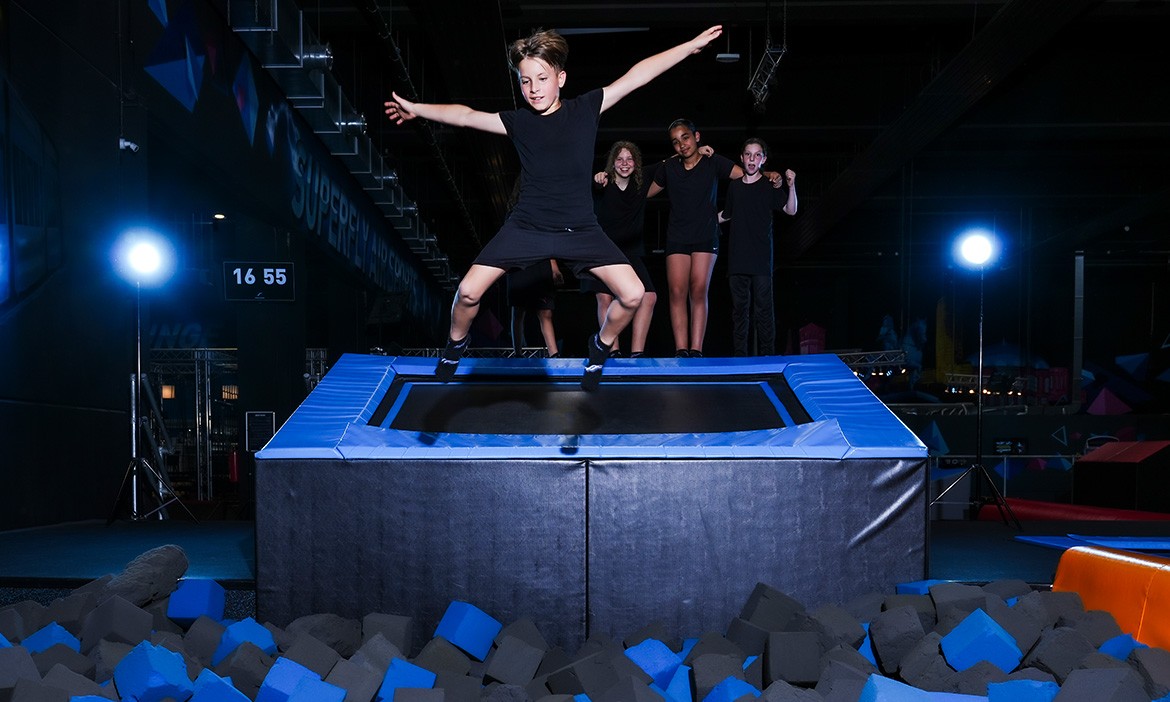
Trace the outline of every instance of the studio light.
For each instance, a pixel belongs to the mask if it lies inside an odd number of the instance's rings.
[[[144,389],[142,366],[142,287],[159,287],[171,278],[174,268],[174,252],[168,240],[154,230],[147,228],[131,228],[119,237],[114,247],[112,256],[115,269],[122,278],[135,284],[135,371],[131,379],[130,417],[131,429],[131,459],[125,471],[121,487],[107,523],[113,523],[126,492],[130,503],[130,518],[135,521],[157,515],[160,519],[164,517],[166,506],[177,501],[194,520],[194,516],[179,500],[165,475],[140,452],[140,442],[144,428],[150,424],[142,418],[142,400]],[[139,482],[144,479],[149,480],[159,502],[158,506],[149,511],[142,511],[139,498]]]
[[[965,268],[979,272],[978,352],[976,388],[968,391],[976,395],[976,421],[975,458],[973,464],[941,492],[930,504],[935,504],[950,490],[963,479],[970,476],[972,480],[972,489],[977,478],[983,479],[992,490],[993,497],[988,501],[996,505],[1005,524],[1009,524],[1009,517],[1018,530],[1022,527],[983,463],[983,398],[988,392],[983,386],[984,364],[984,281],[986,269],[995,263],[1001,253],[999,240],[992,231],[982,228],[973,228],[965,231],[955,239],[953,254],[955,261]],[[976,513],[983,502],[974,498],[969,504]]]
[[[133,228],[126,231],[117,241],[114,248],[114,268],[122,278],[141,287],[150,288],[160,286],[169,280],[174,270],[174,252],[168,240],[153,229],[145,228]]]

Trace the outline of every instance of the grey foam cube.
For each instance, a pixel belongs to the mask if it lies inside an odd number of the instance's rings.
[[[984,584],[982,588],[985,592],[992,594],[1005,601],[1014,598],[1021,597],[1028,594],[1033,591],[1031,586],[1027,582],[1017,579],[1001,579]]]
[[[986,696],[988,692],[988,685],[992,683],[999,683],[1007,680],[1007,674],[997,666],[987,661],[980,661],[962,671],[954,672],[948,681],[948,689],[943,691],[959,694],[977,696]]]
[[[595,702],[664,702],[664,697],[639,681],[628,677],[623,677],[617,683],[594,698],[590,698]]]
[[[58,643],[38,653],[31,654],[38,670],[42,676],[52,669],[57,666],[66,668],[76,673],[92,679],[96,668],[94,661],[65,644]]]
[[[1026,654],[1037,642],[1043,630],[1042,624],[1027,610],[1011,607],[1000,601],[993,599],[986,603],[987,607],[986,612],[991,618],[1013,637],[1021,652]]]
[[[428,642],[411,663],[437,674],[441,671],[448,671],[457,675],[466,676],[471,670],[471,660],[464,652],[454,645],[441,637],[435,637]],[[489,652],[489,661],[492,654]]]
[[[41,676],[30,653],[22,646],[0,648],[0,691],[13,688],[18,680],[25,679],[40,680]]]
[[[80,634],[85,617],[96,607],[96,597],[91,593],[75,593],[53,600],[47,608],[47,616],[50,621],[54,621],[76,636]]]
[[[1155,699],[1163,697],[1170,693],[1170,651],[1160,648],[1136,648],[1129,655],[1127,660],[1142,678],[1146,691]]]
[[[876,672],[876,666],[855,648],[851,646],[839,645],[828,650],[822,655],[821,664],[822,671],[831,661],[836,661],[854,668],[865,675]]]
[[[65,690],[72,695],[79,696],[88,695],[102,697],[113,700],[119,699],[113,685],[99,685],[89,676],[70,669],[63,665],[56,665],[44,675],[43,680],[46,684]]]
[[[550,675],[547,684],[551,693],[578,694],[571,691],[574,679],[581,691],[593,698],[611,687],[618,682],[618,676],[611,661],[611,657],[606,655],[604,651],[599,651],[594,654],[574,663],[571,669],[557,674]],[[562,674],[571,672],[572,680],[568,679]]]
[[[946,682],[954,671],[947,664],[940,647],[942,636],[937,632],[930,632],[921,638],[900,660],[898,673],[902,680],[911,685],[925,690],[940,691],[946,689]]]
[[[857,702],[862,690],[870,676],[838,661],[830,660],[822,670],[820,678],[814,688],[827,702]]]
[[[530,698],[524,688],[520,686],[497,683],[490,683],[483,691],[480,698],[481,702],[531,702]]]
[[[393,644],[404,655],[409,655],[413,649],[413,622],[412,617],[385,613],[368,613],[361,621],[362,644],[364,644],[377,634],[381,634],[386,640]]]
[[[819,623],[821,627],[832,643],[828,648],[841,644],[857,649],[865,638],[865,631],[859,620],[845,608],[837,605],[824,605],[810,614],[811,618]]]
[[[404,688],[397,688],[394,693],[394,698],[395,702],[446,702],[444,690],[433,688]]]
[[[934,585],[929,588],[929,596],[934,604],[936,615],[940,619],[948,610],[955,609],[962,613],[964,617],[975,610],[984,606],[986,599],[986,593],[981,587],[951,582],[947,582]]]
[[[907,606],[914,609],[920,620],[921,627],[924,632],[933,630],[938,620],[937,613],[935,609],[934,602],[928,594],[894,594],[888,596],[883,604],[883,612]]]
[[[308,633],[301,633],[294,638],[293,642],[284,653],[284,657],[300,664],[323,678],[327,677],[329,672],[340,659],[340,655],[331,647],[318,640]]]
[[[733,643],[745,654],[749,656],[757,656],[762,655],[768,640],[768,631],[744,619],[737,617],[729,623],[726,638]]]
[[[187,651],[205,666],[209,665],[221,640],[226,629],[224,625],[206,616],[200,616],[190,626],[184,636],[184,644]]]
[[[150,614],[122,597],[115,595],[103,601],[87,615],[82,626],[82,633],[80,638],[81,652],[87,653],[95,647],[100,640],[136,645],[148,637],[152,627],[153,619]]]
[[[349,660],[368,667],[383,676],[386,672],[393,658],[403,658],[403,653],[399,648],[380,633],[376,634],[364,642],[362,646]]]
[[[819,679],[820,673],[821,650],[817,634],[813,632],[772,632],[768,636],[764,670],[764,681],[766,685],[776,680],[780,680],[799,685],[812,685]]]
[[[702,655],[711,654],[723,655],[738,658],[741,665],[745,661],[747,656],[736,644],[717,632],[704,633],[690,650],[684,660],[684,664],[692,665],[694,659]],[[791,619],[791,615],[785,618],[786,622]]]
[[[334,665],[325,678],[325,682],[346,689],[346,702],[370,702],[381,687],[383,675],[368,667],[345,659],[340,659]]]
[[[543,652],[549,650],[549,645],[547,641],[531,618],[523,617],[501,628],[494,639],[497,646],[505,637],[510,636],[520,639],[532,647],[536,648]]]
[[[720,682],[729,677],[734,677],[741,680],[745,679],[742,665],[744,660],[735,655],[712,653],[707,653],[692,659],[690,675],[692,699],[703,700]]]
[[[483,687],[481,679],[463,675],[457,675],[446,670],[437,674],[435,688],[443,688],[446,698],[445,702],[479,702],[480,697]]]
[[[1057,626],[1074,628],[1084,635],[1094,647],[1099,647],[1107,641],[1123,633],[1114,616],[1109,612],[1101,610],[1090,610],[1068,617],[1062,616],[1058,621]]]
[[[763,583],[757,583],[741,609],[740,618],[750,622],[766,631],[775,631],[782,630],[793,614],[805,611],[804,605],[800,602],[775,588]]]
[[[1069,628],[1058,628],[1044,631],[1037,643],[1025,657],[1022,664],[1026,666],[1035,667],[1053,674],[1057,681],[1063,685],[1063,681],[1082,659],[1095,651],[1094,647],[1081,633]]]
[[[759,699],[760,702],[823,702],[824,698],[816,690],[797,687],[781,680],[777,680],[767,687]]]
[[[211,670],[221,677],[230,677],[235,688],[251,699],[255,699],[261,685],[274,663],[274,659],[250,641],[244,641]]]
[[[307,633],[336,650],[341,657],[350,658],[362,645],[362,625],[361,621],[327,613],[302,616],[292,621],[284,629],[294,639],[299,633]]]
[[[155,631],[163,631],[181,635],[184,633],[182,627],[168,617],[167,611],[169,606],[169,597],[157,601],[149,603],[142,608],[152,616],[152,626]]]
[[[536,673],[544,654],[544,649],[536,647],[528,641],[515,636],[508,635],[503,637],[490,653],[485,661],[485,679],[503,683],[523,686],[531,682]]]
[[[902,606],[882,612],[870,624],[870,639],[874,654],[880,669],[885,675],[893,675],[897,670],[903,656],[925,635],[918,610],[912,606]]]
[[[1063,682],[1054,702],[1144,702],[1150,698],[1144,689],[1139,675],[1134,670],[1116,669],[1080,669],[1071,671]]]
[[[101,640],[88,654],[95,664],[94,678],[96,682],[103,683],[111,678],[114,670],[121,661],[133,648],[131,644]]]

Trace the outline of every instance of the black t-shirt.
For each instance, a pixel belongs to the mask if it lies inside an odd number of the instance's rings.
[[[626,255],[644,255],[644,222],[647,182],[643,181],[643,188],[636,187],[633,181],[629,181],[624,192],[612,180],[595,194],[594,207],[598,222],[606,233]]]
[[[730,231],[728,245],[728,275],[770,275],[772,271],[773,247],[773,210],[782,210],[788,199],[788,185],[776,189],[767,178],[762,177],[753,183],[746,183],[741,179],[732,180],[728,185],[723,216],[730,219]]]
[[[520,190],[518,201],[509,217],[530,228],[541,230],[573,229],[596,223],[592,199],[592,179],[596,136],[603,96],[603,89],[595,89],[575,98],[563,100],[559,109],[550,115],[542,116],[527,108],[501,112],[500,117],[517,151],[521,163]]]
[[[660,186],[666,188],[670,203],[670,213],[667,234],[667,242],[683,244],[704,244],[718,239],[716,199],[718,179],[728,179],[735,164],[725,157],[716,154],[712,157],[702,157],[690,171],[684,167],[681,158],[668,158],[654,174],[654,182]]]

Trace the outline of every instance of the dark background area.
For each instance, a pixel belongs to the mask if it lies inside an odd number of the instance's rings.
[[[985,340],[1019,349],[1013,374],[1040,364],[1071,369],[1083,353],[1086,394],[1054,398],[1046,409],[1078,415],[1075,430],[1060,436],[1060,417],[1012,419],[1011,431],[1044,438],[1030,445],[1072,455],[1095,433],[1136,439],[1165,437],[1170,338],[1170,176],[1170,105],[1161,97],[1170,81],[1170,2],[1015,0],[1005,1],[595,2],[317,0],[313,2],[0,0],[0,192],[0,513],[0,529],[107,516],[130,456],[127,387],[135,356],[135,294],[110,265],[113,242],[131,224],[149,223],[172,238],[180,260],[167,286],[142,293],[144,361],[153,383],[177,388],[161,406],[177,447],[167,460],[173,476],[194,480],[197,462],[216,488],[192,501],[209,510],[227,499],[246,518],[251,460],[243,435],[248,411],[272,412],[278,427],[341,353],[433,347],[442,343],[453,282],[499,226],[517,171],[507,139],[432,125],[393,126],[381,114],[391,88],[427,100],[500,111],[522,103],[506,67],[504,45],[538,27],[562,29],[570,41],[567,95],[606,85],[636,61],[722,22],[725,36],[602,116],[597,166],[611,141],[639,142],[648,161],[668,157],[667,124],[685,115],[718,152],[733,158],[748,135],[769,141],[772,167],[796,170],[801,212],[777,221],[776,292],[780,349],[798,353],[801,327],[822,327],[827,350],[874,350],[886,314],[902,338],[919,319],[924,325],[921,391],[941,392],[946,371],[969,371],[977,343],[979,277],[954,265],[950,248],[959,231],[976,224],[992,229],[1004,243],[1003,257],[985,273]],[[290,195],[310,172],[325,174],[333,213],[356,211],[396,264],[387,275],[371,274],[360,257],[293,214]],[[290,261],[298,273],[292,301],[259,303],[225,300],[224,261]],[[557,325],[568,355],[578,354],[595,320],[592,300],[558,292]],[[722,267],[716,266],[707,355],[730,351],[728,302]],[[762,102],[747,89],[768,48],[786,47]],[[332,102],[311,114],[291,92],[297,80],[325,86]],[[664,197],[647,205],[647,249],[659,249],[668,211]],[[665,294],[651,333],[651,352],[669,354]],[[1087,408],[1108,387],[1129,415],[1095,416]],[[307,66],[310,49],[327,43],[334,59],[327,71]],[[349,147],[388,169],[380,180],[361,172]],[[969,451],[970,430],[948,429],[954,451]],[[872,388],[891,401],[911,388],[894,381]],[[339,123],[364,116],[364,135],[348,138]],[[662,256],[651,253],[648,263],[665,293]],[[501,294],[484,311],[507,323]],[[216,361],[197,368],[194,350],[211,350]],[[718,62],[716,53],[739,53],[737,63]],[[1074,270],[1083,256],[1083,299]],[[1083,302],[1083,328],[1074,324],[1077,303]],[[304,38],[291,55],[289,34]],[[929,419],[912,427],[929,437]]]

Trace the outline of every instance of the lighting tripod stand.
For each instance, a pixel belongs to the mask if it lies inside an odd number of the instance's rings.
[[[966,477],[971,479],[972,497],[968,503],[976,517],[980,508],[987,504],[995,504],[1005,525],[1013,525],[1022,532],[1022,526],[984,465],[983,458],[983,385],[984,359],[984,270],[991,257],[993,250],[992,242],[985,234],[975,233],[966,237],[960,244],[961,255],[969,263],[979,268],[978,354],[976,389],[976,446],[974,463],[944,489],[930,502],[931,507],[936,504],[953,488]],[[992,498],[976,497],[982,493],[976,489],[980,478],[991,488]]]
[[[141,323],[141,285],[136,283],[136,371],[131,380],[131,403],[130,407],[131,431],[131,459],[125,471],[118,494],[106,524],[112,524],[118,517],[120,508],[128,493],[130,505],[130,520],[135,521],[144,520],[156,515],[160,520],[167,516],[165,510],[171,504],[178,503],[193,521],[198,521],[194,514],[184,505],[163,473],[140,453],[140,434],[148,423],[144,421],[141,411],[141,397],[143,389]],[[144,479],[148,481],[159,505],[145,512],[141,510],[139,498],[139,482]]]

